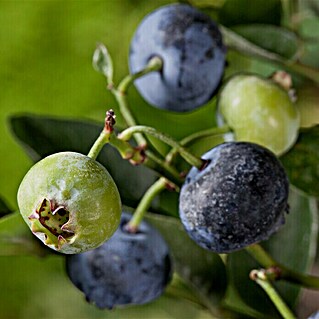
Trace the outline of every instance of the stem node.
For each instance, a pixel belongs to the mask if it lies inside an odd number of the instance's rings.
[[[114,129],[114,125],[116,124],[115,117],[116,119],[116,116],[113,110],[111,109],[106,112],[105,124],[105,128],[106,132],[111,133],[112,133]]]

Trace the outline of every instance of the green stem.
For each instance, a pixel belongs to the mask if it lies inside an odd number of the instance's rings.
[[[174,181],[180,183],[181,179],[177,170],[158,158],[152,151],[146,150],[145,153],[147,157],[145,164],[153,169],[159,169],[155,166],[159,165],[161,169],[160,173],[163,173],[163,170],[168,172],[173,177]],[[119,106],[120,112],[124,118],[126,124],[130,127],[136,125],[135,119],[132,115],[129,107],[127,101],[126,95],[122,95],[117,91],[113,91],[117,100]],[[134,134],[135,139],[140,148],[145,148],[147,144],[147,141],[141,133]]]
[[[279,65],[279,66],[284,67],[293,72],[295,72],[319,84],[319,69],[310,67],[301,63],[297,61],[288,61],[284,59],[279,55],[275,53],[266,50],[254,44],[238,34],[223,26],[221,26],[221,30],[226,44],[229,48],[239,52],[245,55],[252,56],[258,58],[263,59],[269,62],[272,62]]]
[[[116,99],[119,106],[120,113],[121,113],[126,123],[129,127],[137,125],[136,124],[136,122],[129,108],[126,94],[122,93],[117,90],[112,90],[113,93]],[[142,134],[139,133],[134,135],[134,137],[139,146],[144,148],[147,144],[147,142],[145,138],[144,138]]]
[[[99,136],[92,146],[87,156],[93,158],[91,159],[96,159],[101,150],[102,150],[103,146],[109,142],[110,134],[112,134],[104,129],[103,129]]]
[[[281,278],[293,283],[300,285],[304,287],[315,289],[319,289],[319,278],[315,276],[299,273],[289,269],[281,265],[279,265],[279,267],[282,271],[280,277]]]
[[[155,169],[159,174],[163,175],[177,185],[181,185],[182,184],[184,180],[176,169],[164,160],[163,160],[157,156],[152,152],[148,150],[145,151],[146,159],[145,164],[150,168]]]
[[[127,126],[131,127],[136,125],[136,121],[131,112],[128,102],[126,93],[129,87],[136,79],[145,75],[148,73],[156,71],[162,69],[162,60],[158,57],[153,57],[149,62],[145,68],[139,72],[135,73],[136,74],[126,76],[120,83],[117,89],[111,86],[111,91],[115,97],[119,106],[120,113],[121,113]],[[180,176],[178,171],[163,160],[159,158],[150,150],[145,151],[146,158],[145,165],[160,172],[174,182],[174,183],[181,184],[182,180]],[[140,132],[133,135],[135,139],[140,148],[144,149],[147,145],[147,141],[144,136]]]
[[[164,178],[161,178],[153,184],[144,195],[138,206],[135,211],[133,216],[128,225],[129,229],[135,231],[142,220],[146,211],[147,211],[150,206],[153,199],[163,190],[164,190],[168,181]],[[183,139],[179,144],[183,145],[187,144],[199,138],[208,136],[222,134],[230,131],[228,126],[223,126],[225,127],[220,127],[204,130],[193,134]],[[172,149],[168,154],[166,158],[167,164],[166,162],[167,168],[171,168],[168,163],[174,154],[178,152],[176,148],[172,148]],[[179,179],[182,178],[178,175]]]
[[[114,95],[118,103],[120,111],[125,121],[128,126],[135,126],[136,122],[133,116],[129,107],[126,94],[129,87],[135,80],[151,72],[157,71],[162,68],[162,60],[158,57],[153,57],[144,69],[134,74],[126,76],[120,83],[117,89],[115,88],[111,89],[111,91]],[[145,147],[147,144],[147,142],[143,135],[138,133],[138,134],[133,135],[140,147]]]
[[[139,226],[142,221],[145,214],[151,205],[152,202],[155,197],[166,188],[167,180],[163,177],[161,177],[148,189],[142,198],[137,207],[132,217],[127,226],[130,231],[135,232],[136,232]]]
[[[279,265],[278,264],[259,244],[253,244],[255,245],[251,245],[245,248],[246,252],[248,252],[262,267],[267,268],[275,266]]]
[[[292,270],[274,260],[260,245],[255,244],[245,248],[245,249],[263,268],[277,267],[280,271],[277,279],[281,279],[300,285],[304,287],[315,289],[319,289],[319,277],[314,276],[300,273]]]
[[[134,164],[139,164],[143,162],[145,158],[145,157],[139,149],[135,148],[128,143],[128,142],[118,138],[115,134],[111,134],[109,138],[109,143],[118,150],[124,160],[125,159],[129,160]]]
[[[231,132],[229,126],[225,125],[226,126],[219,127],[215,127],[208,129],[196,132],[186,137],[180,141],[181,146],[185,146],[189,144],[198,139],[211,136],[216,136]],[[166,157],[167,162],[170,163],[172,162],[178,151],[174,148],[169,151]]]
[[[269,280],[263,274],[263,270],[258,270],[260,271],[252,271],[251,275],[251,279],[253,280],[265,291],[276,307],[277,309],[284,319],[296,319],[296,317],[288,307],[281,297],[274,288]]]
[[[230,128],[230,127],[226,125],[224,126],[219,127],[215,127],[208,129],[199,131],[192,134],[188,136],[181,140],[181,142],[180,142],[183,146],[188,144],[191,143],[197,139],[198,139],[211,136],[221,135],[227,133],[229,133],[231,129]]]
[[[166,134],[162,133],[151,127],[139,125],[140,126],[134,126],[127,129],[122,132],[119,137],[120,138],[124,140],[129,140],[132,136],[133,134],[138,133],[142,133],[150,135],[164,142],[172,147],[176,149],[185,160],[191,165],[196,167],[200,169],[203,165],[203,160],[195,156],[186,149],[178,142],[174,139]]]
[[[319,84],[319,69],[311,67],[308,66],[300,63],[301,62],[290,63],[285,61],[283,64],[286,67],[292,71],[298,73]]]
[[[122,94],[126,94],[127,91],[130,85],[137,79],[144,76],[145,75],[152,72],[161,70],[163,65],[163,62],[161,58],[157,56],[154,56],[154,57],[150,59],[146,67],[140,71],[136,73],[127,75],[121,82],[118,86],[117,90]]]

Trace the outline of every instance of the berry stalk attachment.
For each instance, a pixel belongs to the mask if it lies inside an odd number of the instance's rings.
[[[296,319],[295,315],[291,311],[275,289],[272,285],[265,270],[261,269],[262,270],[252,270],[250,274],[250,278],[254,281],[265,291],[276,307],[277,309],[284,319]]]
[[[252,258],[253,258],[263,267],[267,269],[277,269],[276,276],[271,279],[278,280],[285,280],[298,285],[312,289],[319,289],[319,277],[298,272],[294,271],[279,263],[275,260],[264,250],[262,246],[258,244],[254,244],[249,246],[245,248],[246,252],[250,254]]]
[[[200,168],[204,166],[206,161],[201,159],[197,157],[191,153],[178,142],[168,135],[158,131],[151,127],[139,125],[139,126],[130,127],[122,132],[119,136],[119,138],[126,141],[130,139],[134,133],[143,133],[151,135],[167,144],[175,149],[189,164],[194,166]]]
[[[129,61],[130,70],[134,73],[145,67],[152,57],[157,56],[161,57],[163,66],[160,72],[153,72],[142,78],[138,79],[134,83],[141,96],[150,104],[157,108],[178,112],[191,111],[205,104],[211,99],[219,85],[224,72],[226,49],[218,25],[209,17],[190,5],[180,4],[171,4],[157,9],[145,17],[138,27],[133,37],[130,48]]]

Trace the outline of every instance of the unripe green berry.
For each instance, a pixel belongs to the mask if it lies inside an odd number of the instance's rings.
[[[277,155],[283,154],[293,146],[298,136],[299,122],[299,113],[295,105],[291,100],[287,92],[272,80],[263,78],[252,74],[241,74],[230,78],[221,91],[218,101],[219,121],[223,126],[225,121],[234,132],[233,139],[237,141],[243,141],[256,143],[269,149]]]
[[[60,152],[47,157],[35,164],[28,172],[21,183],[18,192],[18,203],[20,212],[34,234],[49,247],[60,252],[68,254],[80,253],[97,247],[113,235],[120,222],[121,210],[120,196],[114,181],[106,169],[100,164],[91,158],[75,152]]]
[[[302,87],[298,89],[297,94],[297,100],[296,104],[298,109],[300,113],[300,127],[305,128],[311,127],[319,124],[319,90],[318,86],[314,85],[306,84],[308,85]]]

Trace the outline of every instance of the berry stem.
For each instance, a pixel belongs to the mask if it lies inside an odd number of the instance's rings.
[[[262,270],[253,270],[250,274],[250,278],[258,284],[267,294],[276,307],[277,309],[284,319],[296,319],[296,317],[288,307],[281,297],[272,285],[265,274],[265,269],[260,269]]]
[[[137,79],[151,72],[157,71],[161,69],[163,64],[161,59],[156,56],[150,59],[148,63],[144,69],[134,74],[126,76],[120,83],[117,88],[114,86],[113,79],[113,63],[107,49],[103,44],[99,44],[93,56],[93,65],[96,70],[105,76],[108,84],[108,88],[114,96],[119,106],[120,112],[128,126],[135,126],[136,122],[129,106],[126,93],[130,85]],[[157,157],[153,152],[146,150],[145,154],[147,157],[145,164],[149,167],[153,169],[159,170],[162,175],[170,175],[167,177],[180,184],[182,181],[178,171],[163,160]],[[100,134],[102,135],[92,148],[89,154],[95,158],[102,149],[104,140],[103,133]],[[147,145],[147,141],[142,134],[138,133],[134,135],[134,137],[140,149],[145,149]],[[114,147],[116,144],[121,147],[119,143],[113,138]],[[122,156],[127,157],[122,151]]]
[[[181,146],[185,146],[189,144],[198,139],[211,136],[216,136],[231,132],[229,126],[225,125],[226,126],[219,127],[215,127],[208,129],[196,132],[186,137],[180,141]],[[178,152],[174,147],[173,150],[172,148],[168,154],[167,153],[166,159],[168,163],[171,163]]]
[[[195,140],[206,137],[213,136],[221,135],[227,133],[229,133],[231,130],[229,126],[225,125],[220,127],[215,127],[208,129],[199,131],[192,134],[188,136],[181,140],[181,144],[184,145],[190,144],[191,143]]]
[[[315,276],[309,275],[307,275],[293,271],[282,266],[278,266],[281,268],[281,273],[280,278],[282,278],[290,282],[298,284],[308,288],[317,289],[319,289],[319,278]]]
[[[133,116],[129,107],[126,94],[129,87],[135,80],[151,72],[157,71],[161,69],[163,64],[161,59],[156,56],[152,58],[144,69],[134,74],[127,75],[120,83],[117,88],[111,87],[111,91],[115,97],[118,103],[120,111],[125,121],[128,126],[135,126],[136,122]],[[133,135],[140,147],[145,147],[147,144],[147,142],[143,135],[138,133],[138,134]]]
[[[153,56],[149,61],[145,68],[140,71],[133,74],[130,74],[125,77],[118,86],[117,90],[119,93],[126,94],[127,91],[130,85],[137,79],[147,74],[155,71],[159,71],[162,69],[163,63],[162,59],[157,56]]]
[[[127,129],[122,132],[119,136],[120,139],[127,140],[131,138],[133,134],[138,133],[142,133],[150,135],[160,140],[174,148],[175,148],[178,153],[191,165],[201,169],[204,163],[203,160],[195,156],[191,153],[178,142],[174,139],[168,135],[158,131],[154,128],[146,126],[138,125],[140,126],[134,126]]]
[[[155,197],[165,189],[167,184],[167,180],[163,177],[161,177],[147,190],[138,205],[133,215],[133,216],[127,225],[127,228],[129,232],[135,233],[138,229],[139,226],[142,221],[145,214],[151,205],[152,202]]]
[[[96,159],[99,154],[101,151],[104,145],[108,143],[109,141],[110,136],[110,132],[107,132],[104,128],[94,143],[91,148],[87,156],[93,158],[91,159]]]
[[[226,44],[230,49],[234,50],[243,54],[261,59],[272,62],[291,71],[299,74],[319,84],[319,69],[317,68],[310,67],[298,61],[298,59],[292,60],[293,58],[289,60],[284,59],[280,55],[266,50],[254,44],[238,34],[223,26],[220,26],[221,31]],[[295,56],[298,57],[298,51]]]
[[[292,270],[274,260],[260,245],[254,244],[244,249],[261,265],[261,266],[268,269],[273,268],[277,269],[277,275],[275,279],[281,279],[300,285],[304,287],[315,289],[319,289],[319,277],[314,276],[300,273]]]
[[[263,267],[268,268],[274,266],[275,266],[278,264],[263,248],[263,247],[258,244],[253,244],[255,245],[251,245],[245,248],[246,252],[247,252]]]
[[[124,93],[114,89],[112,91],[118,103],[120,112],[124,119],[128,127],[135,126],[136,122],[131,112],[128,104],[127,97]],[[146,140],[142,134],[139,133],[134,135],[134,137],[139,146],[144,148],[147,144]]]
[[[167,179],[172,181],[173,182],[178,185],[182,184],[184,179],[183,179],[178,171],[172,166],[167,162],[158,157],[152,152],[148,150],[145,150],[146,159],[144,163],[147,166],[152,169],[156,170],[159,174],[164,175]]]
[[[118,103],[120,112],[126,122],[127,126],[131,127],[136,125],[136,121],[133,116],[130,109],[128,102],[126,93],[130,85],[137,79],[151,72],[157,71],[162,68],[162,60],[156,56],[152,58],[144,69],[134,74],[126,76],[120,83],[117,89],[112,86],[110,88]],[[161,175],[166,171],[170,176],[168,177],[179,184],[183,181],[181,178],[178,171],[163,160],[159,158],[156,154],[149,150],[145,150],[146,159],[145,164],[149,167],[160,171]],[[135,139],[140,148],[145,149],[147,145],[147,141],[141,133],[137,133],[133,135]]]
[[[149,208],[153,199],[162,191],[166,188],[168,181],[163,177],[155,182],[147,191],[140,202],[133,215],[133,216],[128,225],[128,229],[134,232],[137,230],[139,225],[143,219],[146,212]],[[229,132],[229,126],[224,126],[222,127],[218,127],[201,131],[188,136],[181,141],[180,144],[183,145],[190,143],[196,139],[208,136],[217,135]],[[166,155],[166,162],[167,168],[170,168],[169,164],[172,160],[174,156],[177,152],[177,148],[172,148],[170,152]]]
[[[126,141],[124,141],[118,138],[115,134],[111,134],[109,139],[109,143],[118,150],[123,159],[130,160],[132,164],[136,165],[139,164],[143,163],[145,159],[145,155],[143,151],[143,149],[137,148],[135,148]]]

